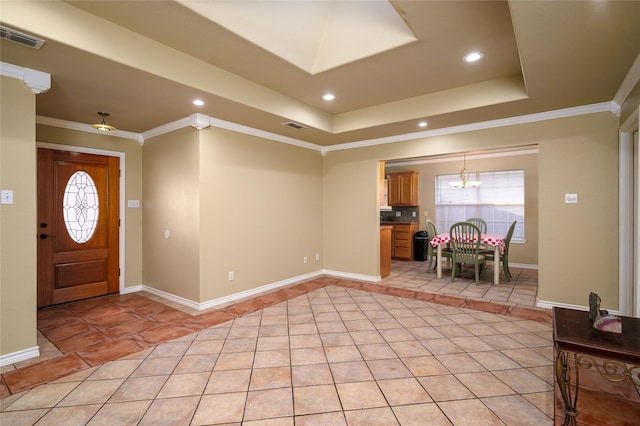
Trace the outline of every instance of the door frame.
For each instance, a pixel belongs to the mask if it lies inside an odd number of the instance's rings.
[[[640,111],[637,107],[620,127],[619,136],[619,233],[619,314],[627,316],[640,317],[640,148],[637,138],[640,119]]]
[[[125,193],[124,189],[125,185],[125,153],[121,152],[75,146],[48,143],[36,141],[36,148],[42,148],[62,151],[83,153],[92,154],[115,157],[119,157],[119,166],[120,170],[119,183],[119,216],[120,221],[119,232],[119,256],[118,263],[120,271],[119,278],[119,294],[124,294],[125,260]]]

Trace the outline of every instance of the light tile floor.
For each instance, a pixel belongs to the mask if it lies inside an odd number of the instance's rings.
[[[504,273],[501,268],[500,275],[500,284],[493,285],[493,264],[489,261],[485,279],[479,281],[479,285],[475,285],[474,272],[472,266],[464,266],[462,275],[451,282],[451,268],[444,264],[442,278],[437,279],[433,264],[431,270],[427,271],[430,262],[410,261],[393,261],[390,275],[381,280],[385,285],[432,293],[456,296],[471,300],[480,300],[499,303],[514,306],[535,307],[538,287],[538,271],[510,266],[512,278],[509,283],[506,279]]]
[[[127,424],[180,425],[240,424],[253,425],[448,425],[541,425],[553,423],[552,329],[547,323],[405,297],[360,289],[356,286],[328,285],[222,323],[79,372],[0,400],[0,425],[123,425]],[[396,273],[386,280],[402,280],[401,288],[432,285],[418,277],[407,280],[398,277],[403,266],[394,264]]]

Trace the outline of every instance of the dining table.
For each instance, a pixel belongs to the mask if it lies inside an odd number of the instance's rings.
[[[500,257],[504,252],[506,247],[505,240],[505,236],[500,234],[480,234],[480,244],[486,248],[492,247],[494,251],[494,284],[499,284],[500,270]],[[442,233],[435,236],[431,239],[431,245],[435,248],[437,248],[437,260],[436,269],[438,278],[442,278],[442,249],[443,245],[448,245],[451,241],[450,233]]]

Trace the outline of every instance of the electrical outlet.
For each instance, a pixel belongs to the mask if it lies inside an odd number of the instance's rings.
[[[318,252],[315,256],[316,261],[319,261],[320,260],[320,256]]]
[[[304,263],[306,264],[308,260],[306,255],[305,257],[304,255],[303,262]]]
[[[425,211],[424,214],[425,217],[428,217],[428,211]]]
[[[401,216],[401,212],[399,211],[396,212],[396,217],[400,217]]]
[[[412,217],[416,217],[417,216],[417,212],[412,212]]]
[[[235,272],[231,271],[228,273],[228,277],[229,281],[233,281],[234,279],[234,273]]]
[[[565,194],[565,203],[578,203],[578,195],[576,194]]]

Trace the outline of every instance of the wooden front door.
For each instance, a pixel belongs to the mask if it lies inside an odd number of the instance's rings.
[[[119,288],[119,158],[97,155],[38,148],[38,218],[37,229],[38,247],[37,251],[38,263],[37,279],[38,285],[38,307],[45,306],[118,292]]]

